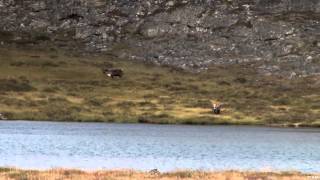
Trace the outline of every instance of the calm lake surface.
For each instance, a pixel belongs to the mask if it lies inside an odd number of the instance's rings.
[[[38,122],[15,121],[0,121],[0,166],[13,166],[23,168],[33,168],[44,169],[58,167],[88,169],[120,169],[127,168],[141,170],[148,170],[156,168],[162,171],[167,171],[181,169],[224,170],[232,169],[241,170],[296,170],[306,172],[320,172],[320,129],[293,129],[235,126],[200,126],[166,125],[124,124],[78,123]]]

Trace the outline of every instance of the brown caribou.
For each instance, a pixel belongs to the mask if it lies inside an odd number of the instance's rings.
[[[214,103],[212,109],[213,113],[216,114],[220,114],[221,110],[221,104],[218,104]]]

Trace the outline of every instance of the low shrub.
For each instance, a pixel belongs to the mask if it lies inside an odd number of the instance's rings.
[[[196,99],[191,99],[186,103],[188,103],[187,107],[191,107],[204,108],[209,108],[213,105],[212,104],[210,100]]]
[[[14,37],[13,33],[6,31],[0,31],[0,40],[8,41],[12,39]]]
[[[87,99],[88,104],[92,105],[93,106],[98,106],[98,107],[103,105],[105,101],[101,100],[103,99],[92,98],[88,100]]]
[[[156,104],[153,103],[149,101],[145,100],[146,101],[142,101],[137,103],[139,106],[148,107],[156,107]]]
[[[56,86],[52,86],[54,87],[45,87],[42,91],[46,93],[54,93],[60,90],[60,88]]]
[[[50,39],[49,35],[45,34],[41,33],[43,34],[39,34],[34,37],[34,40],[39,41],[49,41]]]
[[[37,61],[29,60],[25,60],[23,61],[15,61],[10,63],[11,66],[19,67],[24,66],[43,67],[59,67],[60,65],[58,63],[49,61]]]
[[[2,91],[6,92],[5,91],[24,92],[31,91],[35,89],[35,88],[30,85],[29,81],[21,79],[0,79],[0,92]]]
[[[219,81],[218,80],[217,84],[223,86],[228,86],[232,85],[228,82],[223,80]]]
[[[49,104],[41,111],[45,113],[48,118],[49,119],[63,121],[71,120],[76,119],[75,116],[75,115],[79,113],[79,109],[78,108],[70,107],[66,105],[53,104]]]
[[[129,101],[123,101],[118,103],[117,102],[117,107],[124,109],[129,109],[136,106],[137,105],[133,102]]]
[[[247,82],[247,79],[243,77],[239,77],[239,78],[234,79],[234,82],[238,83],[243,84]]]

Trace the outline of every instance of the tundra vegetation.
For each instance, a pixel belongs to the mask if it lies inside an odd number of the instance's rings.
[[[243,172],[233,171],[215,172],[193,171],[178,171],[174,172],[154,173],[129,170],[118,170],[86,172],[85,171],[69,169],[54,169],[42,171],[32,170],[22,170],[11,168],[0,168],[0,180],[6,180],[39,179],[53,180],[60,179],[94,180],[99,179],[119,179],[123,180],[130,179],[130,180],[137,179],[141,180],[144,179],[161,179],[165,180],[182,179],[210,179],[221,180],[230,179],[234,180],[257,179],[268,179],[291,180],[304,180],[317,179],[320,175],[312,174],[303,174],[296,172]]]
[[[289,81],[288,77],[274,76],[263,76],[257,73],[256,68],[260,63],[225,65],[211,65],[207,71],[199,73],[192,73],[169,67],[159,66],[116,58],[102,53],[97,55],[74,53],[47,47],[42,49],[38,48],[28,49],[9,47],[0,49],[0,111],[6,118],[14,120],[31,120],[105,122],[177,124],[234,124],[249,125],[320,126],[320,77],[315,75],[306,77],[293,77]],[[111,68],[121,68],[124,72],[124,77],[112,79],[106,77],[101,71],[102,67]],[[223,103],[221,115],[213,114],[211,108],[213,102]]]

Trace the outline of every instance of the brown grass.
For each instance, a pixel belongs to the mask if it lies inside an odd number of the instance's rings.
[[[164,173],[155,173],[138,171],[128,170],[117,170],[95,171],[88,171],[61,169],[54,169],[42,171],[34,170],[22,170],[11,168],[0,168],[0,180],[39,180],[37,179],[54,180],[60,179],[69,180],[100,180],[105,179],[112,180],[133,180],[160,179],[164,180],[183,179],[187,180],[190,179],[199,179],[204,180],[208,179],[221,180],[270,180],[276,179],[283,180],[301,180],[320,179],[320,174],[304,174],[297,172],[250,172],[228,171],[215,172],[195,171],[180,171]]]
[[[297,124],[301,126],[312,126],[319,127],[320,121],[320,108],[319,104],[320,98],[320,76],[292,79],[270,76],[265,77],[258,74],[251,65],[244,64],[223,66],[219,65],[210,67],[208,71],[196,74],[177,70],[169,67],[161,67],[117,58],[104,54],[95,55],[76,55],[62,50],[38,49],[28,49],[0,48],[0,113],[4,114],[7,119],[40,120],[106,122],[152,123],[189,124],[220,124],[293,126]],[[102,67],[123,68],[125,77],[113,79],[107,78],[100,72]],[[214,115],[211,111],[211,102],[219,102],[223,104],[222,114]]]

